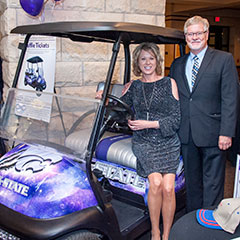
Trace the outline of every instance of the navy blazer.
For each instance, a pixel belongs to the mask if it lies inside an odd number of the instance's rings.
[[[205,147],[218,146],[218,139],[220,135],[234,137],[237,119],[238,97],[238,90],[239,86],[238,79],[238,74],[232,54],[227,52],[213,49],[208,47],[200,67],[195,84],[191,93],[190,91],[185,72],[186,64],[189,54],[187,54],[179,58],[175,59],[170,68],[170,76],[177,81],[180,100],[181,112],[181,123],[179,131],[179,134],[182,144],[188,144],[190,125],[191,127],[192,136],[195,144],[200,147]]]

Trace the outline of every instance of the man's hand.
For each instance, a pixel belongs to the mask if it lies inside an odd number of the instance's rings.
[[[232,143],[232,138],[227,136],[219,136],[219,140],[218,145],[220,150],[226,150],[231,147]]]

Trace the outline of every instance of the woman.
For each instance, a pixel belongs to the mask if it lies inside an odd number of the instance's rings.
[[[148,204],[152,229],[151,232],[152,240],[160,240],[161,236],[159,226],[160,214],[162,211],[163,221],[163,229],[162,240],[168,240],[170,230],[173,220],[176,206],[175,193],[175,174],[178,166],[180,153],[180,142],[177,133],[180,122],[180,110],[177,86],[175,80],[162,76],[161,65],[162,61],[158,46],[153,43],[142,43],[136,47],[133,53],[133,71],[135,75],[140,77],[139,79],[131,82],[121,98],[125,102],[134,108],[136,115],[134,120],[129,120],[128,125],[133,131],[132,145],[133,151],[137,158],[137,172],[140,176],[147,177],[149,181]]]

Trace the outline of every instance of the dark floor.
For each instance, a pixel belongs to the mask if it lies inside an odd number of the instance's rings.
[[[231,198],[233,197],[234,187],[235,173],[235,169],[230,162],[231,161],[227,161],[226,164],[225,180],[225,184],[224,188],[225,190],[224,194],[224,198]],[[148,232],[141,237],[136,240],[150,240],[150,232]],[[177,218],[178,220],[178,217],[182,217],[181,216],[177,216]],[[181,213],[184,214],[184,212]]]
[[[233,197],[234,187],[235,174],[235,170],[236,168],[231,165],[230,161],[227,161],[226,164],[225,181],[225,187],[224,185],[225,190],[224,194],[224,198],[231,198]]]

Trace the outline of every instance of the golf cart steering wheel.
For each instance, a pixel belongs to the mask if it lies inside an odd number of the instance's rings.
[[[121,113],[130,115],[130,119],[133,120],[134,118],[134,112],[130,106],[124,102],[119,98],[113,95],[109,94],[108,93],[107,98],[108,98],[117,102],[117,104],[111,105],[109,103],[108,110],[113,111],[113,112],[118,114],[119,113],[121,117],[122,114]],[[113,118],[116,116],[112,116]]]
[[[106,105],[106,111],[104,119],[102,128],[101,129],[101,136],[106,131],[117,133],[132,134],[132,130],[129,128],[128,123],[128,119],[134,120],[134,112],[129,105],[128,105],[119,98],[113,95],[109,94],[108,93],[107,98],[113,100]]]

